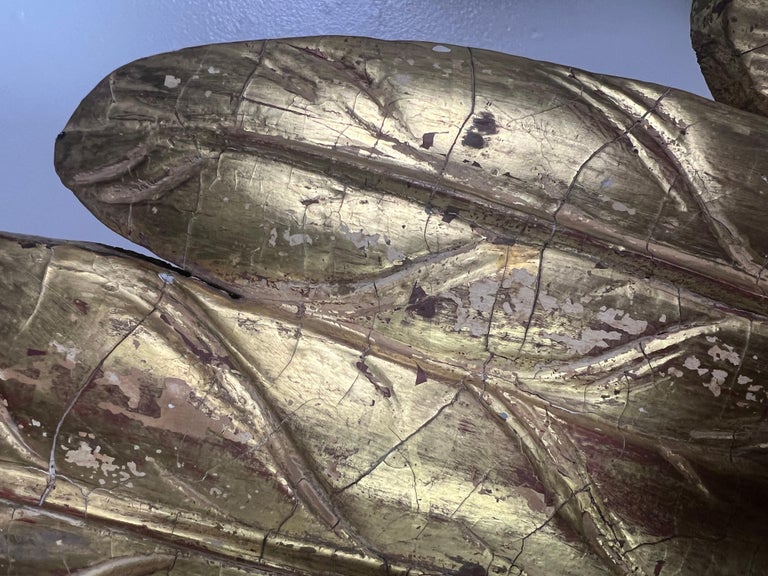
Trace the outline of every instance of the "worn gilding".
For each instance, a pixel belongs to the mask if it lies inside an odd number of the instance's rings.
[[[206,46],[139,60],[109,75],[88,95],[56,142],[56,163],[62,179],[99,218],[176,266],[99,246],[6,236],[2,237],[2,332],[11,335],[0,355],[3,560],[12,574],[61,570],[89,574],[667,574],[744,574],[764,564],[765,410],[768,337],[763,220],[768,120],[671,89],[468,48],[331,36]]]

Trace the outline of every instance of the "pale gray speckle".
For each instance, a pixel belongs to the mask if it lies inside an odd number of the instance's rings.
[[[489,279],[483,279],[470,285],[469,290],[470,305],[479,312],[484,312],[491,313],[496,295],[499,288],[499,282]]]
[[[737,366],[741,363],[740,355],[735,352],[731,346],[724,344],[724,349],[716,345],[711,347],[708,351],[709,356],[718,361],[729,361],[732,365]]]
[[[580,339],[573,338],[569,336],[557,334],[545,333],[543,335],[552,340],[566,345],[570,352],[578,354],[585,354],[596,348],[607,348],[611,345],[606,341],[620,340],[622,337],[621,333],[614,331],[607,332],[602,330],[582,329]]]
[[[619,309],[608,308],[597,313],[597,318],[611,327],[633,335],[638,335],[645,331],[648,322],[644,320],[635,320],[631,318],[629,314]]]
[[[172,89],[176,88],[181,84],[181,79],[172,75],[166,75],[164,79],[164,87]]]

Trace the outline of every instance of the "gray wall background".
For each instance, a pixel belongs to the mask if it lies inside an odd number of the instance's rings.
[[[389,39],[427,40],[484,48],[560,63],[597,72],[642,79],[709,96],[689,42],[689,0],[315,0],[268,1],[226,0],[2,0],[0,7],[0,151],[0,230],[51,237],[94,241],[125,247],[134,247],[99,223],[60,183],[52,166],[53,142],[82,98],[109,72],[127,62],[156,53],[206,43],[289,36],[329,34],[363,35]]]

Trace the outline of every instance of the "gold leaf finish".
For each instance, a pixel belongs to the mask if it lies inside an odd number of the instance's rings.
[[[0,238],[1,332],[9,336],[0,352],[0,509],[5,547],[0,559],[9,574],[454,574],[746,574],[765,564],[765,384],[768,362],[765,202],[768,120],[676,90],[475,49],[359,38],[321,37],[204,46],[139,60],[112,73],[88,95],[56,142],[56,166],[62,179],[103,222],[174,265],[95,245],[5,235]]]

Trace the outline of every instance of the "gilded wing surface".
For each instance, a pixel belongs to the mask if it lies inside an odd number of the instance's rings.
[[[173,264],[99,246],[3,235],[1,333],[12,335],[0,355],[2,507],[8,571],[17,574],[62,570],[86,574],[455,574],[746,574],[765,564],[765,381],[768,364],[768,302],[765,295],[768,118],[668,88],[470,48],[346,37],[313,37],[202,46],[139,60],[112,72],[85,98],[56,142],[56,167],[63,181],[102,222]],[[726,8],[699,2],[693,19],[712,28]]]

